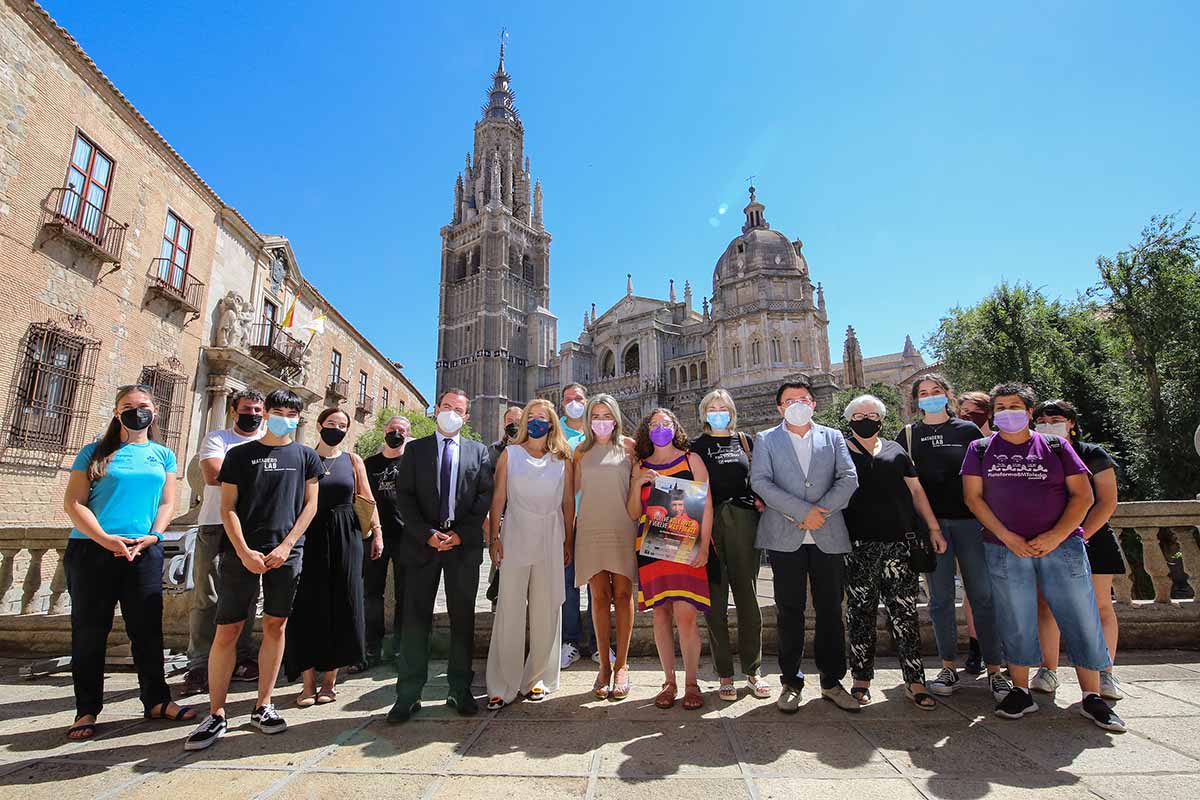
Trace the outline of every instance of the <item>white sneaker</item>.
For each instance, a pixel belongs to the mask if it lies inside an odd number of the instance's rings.
[[[1117,680],[1111,671],[1100,671],[1100,695],[1102,699],[1114,701],[1124,699],[1124,694]]]
[[[563,643],[560,652],[560,669],[568,669],[573,664],[580,660],[580,653],[578,648],[575,644],[569,643]]]
[[[1031,690],[1049,694],[1053,693],[1060,687],[1060,682],[1055,671],[1043,667],[1038,669],[1035,675],[1030,681],[1029,687]]]
[[[597,650],[592,653],[591,659],[594,663],[599,664],[601,663],[600,658],[600,652]],[[609,661],[610,665],[615,663],[615,651],[611,648],[609,648]]]

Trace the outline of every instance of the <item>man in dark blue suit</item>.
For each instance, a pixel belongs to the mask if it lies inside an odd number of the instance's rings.
[[[401,547],[406,587],[400,640],[396,703],[386,716],[390,723],[406,722],[420,707],[420,697],[428,676],[429,643],[438,584],[443,575],[450,629],[447,703],[463,715],[475,715],[479,709],[471,690],[475,608],[484,543],[483,522],[490,507],[493,487],[493,468],[486,445],[461,437],[461,429],[469,418],[469,398],[462,389],[449,389],[439,398],[436,434],[409,442],[397,478],[396,503],[406,524]]]

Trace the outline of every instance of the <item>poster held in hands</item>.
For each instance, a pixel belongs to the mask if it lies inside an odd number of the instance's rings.
[[[692,563],[700,538],[701,527],[708,491],[708,483],[660,476],[652,483],[646,505],[646,526],[639,552],[642,556],[679,563]]]

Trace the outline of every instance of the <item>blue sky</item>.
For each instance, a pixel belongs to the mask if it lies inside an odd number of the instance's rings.
[[[845,327],[854,324],[867,356],[898,350],[908,332],[919,345],[948,307],[975,302],[1000,279],[1028,280],[1055,295],[1072,296],[1095,281],[1094,257],[1126,246],[1155,212],[1200,210],[1199,4],[1184,2],[1038,2],[972,9],[961,3],[807,3],[505,4],[325,3],[126,4],[121,8],[67,0],[48,0],[47,8],[192,165],[260,230],[290,236],[305,274],[430,395],[433,387],[441,226],[450,219],[453,186],[496,63],[498,30],[509,27],[508,60],[534,172],[544,182],[546,227],[552,232],[552,309],[560,317],[559,341],[577,337],[584,311],[594,301],[602,311],[622,296],[628,271],[638,294],[666,297],[668,278],[691,281],[697,298],[710,294],[713,265],[742,223],[747,176],[753,174],[771,226],[803,241],[813,276],[827,289],[832,359],[840,360]]]

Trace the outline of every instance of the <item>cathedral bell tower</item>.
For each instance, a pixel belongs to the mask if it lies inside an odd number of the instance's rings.
[[[523,405],[535,396],[536,387],[554,381],[549,371],[557,350],[557,319],[549,310],[549,253],[551,237],[543,225],[541,183],[534,183],[524,147],[524,131],[505,64],[505,48],[502,42],[497,67],[474,131],[474,149],[455,181],[451,223],[441,229],[442,242],[437,370],[437,401],[448,388],[462,388],[471,398],[471,425],[488,442],[498,439],[504,410],[510,404]]]

